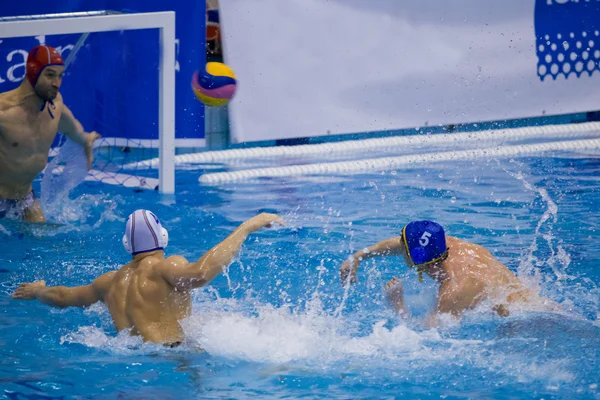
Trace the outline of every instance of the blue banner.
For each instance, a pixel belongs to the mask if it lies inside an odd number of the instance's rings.
[[[538,75],[542,81],[547,77],[554,79],[561,75],[567,78],[574,77],[578,78],[583,74],[591,75],[600,69],[600,0],[536,0],[535,11],[535,28],[538,63]]]
[[[159,33],[157,29],[131,31],[92,33],[66,72],[61,91],[65,103],[82,123],[87,131],[96,130],[104,136],[137,139],[158,139],[158,97]],[[70,0],[59,2],[33,0],[26,3],[10,2],[2,6],[1,16],[9,16],[103,10],[113,10],[127,12],[176,11],[176,139],[204,139],[204,107],[195,97],[190,87],[191,78],[195,70],[203,68],[205,64],[205,3],[188,0],[175,0],[168,2],[153,0],[142,2],[131,0]],[[21,38],[0,38],[0,93],[19,86],[25,74],[25,63],[29,50],[36,45],[44,44],[56,47],[66,59],[80,35],[55,35]],[[85,33],[85,26],[81,26],[81,32]]]

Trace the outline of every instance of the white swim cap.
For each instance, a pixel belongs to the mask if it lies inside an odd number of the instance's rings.
[[[168,234],[167,229],[163,228],[158,218],[152,212],[145,210],[137,210],[129,216],[126,226],[126,232],[122,239],[126,251],[135,256],[136,254],[158,250],[162,250],[168,245]]]

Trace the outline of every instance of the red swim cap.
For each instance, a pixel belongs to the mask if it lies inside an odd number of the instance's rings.
[[[34,88],[41,73],[45,67],[53,65],[64,65],[64,62],[59,52],[53,47],[43,45],[34,47],[30,52],[27,59],[26,70],[26,77]]]

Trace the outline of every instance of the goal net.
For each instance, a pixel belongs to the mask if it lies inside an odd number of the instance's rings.
[[[0,73],[0,90],[9,90],[17,86],[25,75],[25,61],[30,48],[42,44],[54,47],[62,54],[66,67],[61,92],[65,103],[88,132],[97,131],[103,138],[95,143],[95,160],[91,170],[81,178],[130,187],[158,190],[163,193],[174,193],[175,117],[175,12],[137,13],[130,14],[107,11],[92,12],[11,17],[0,18],[0,57],[7,62],[5,72]],[[77,157],[65,153],[73,150],[73,146],[62,146],[69,141],[59,134],[49,154],[51,161],[44,175],[59,175],[69,167],[69,163],[82,163],[82,151]],[[159,157],[158,170],[141,165],[142,160]]]

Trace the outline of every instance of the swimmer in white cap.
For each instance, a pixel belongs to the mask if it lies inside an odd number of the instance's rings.
[[[283,224],[282,220],[275,214],[262,213],[243,223],[223,241],[211,249],[196,262],[188,262],[183,256],[171,256],[165,259],[164,250],[168,242],[168,234],[154,214],[146,210],[138,210],[129,216],[123,241],[124,247],[133,257],[132,261],[116,271],[112,271],[102,275],[86,286],[70,287],[59,286],[47,287],[44,281],[21,284],[13,294],[12,298],[26,300],[36,300],[54,307],[85,307],[100,301],[106,304],[112,316],[115,327],[118,331],[131,328],[131,335],[140,335],[144,340],[173,347],[182,343],[184,336],[179,321],[189,315],[191,310],[191,291],[207,284],[230,264],[249,234],[270,226],[274,223]]]
[[[342,264],[340,271],[342,284],[349,280],[353,283],[357,282],[356,275],[361,261],[368,258],[383,256],[402,256],[408,266],[417,269],[420,282],[424,273],[440,284],[436,308],[427,321],[428,326],[436,326],[438,314],[450,314],[455,317],[460,317],[466,310],[474,308],[483,301],[488,301],[493,311],[502,316],[508,316],[511,308],[518,307],[543,311],[560,311],[559,305],[541,295],[526,286],[505,266],[483,247],[455,237],[446,236],[442,226],[433,221],[412,221],[403,228],[400,235],[379,242],[366,249],[358,251]],[[387,299],[401,316],[408,316],[404,301],[403,288],[400,279],[395,277],[385,284]]]

